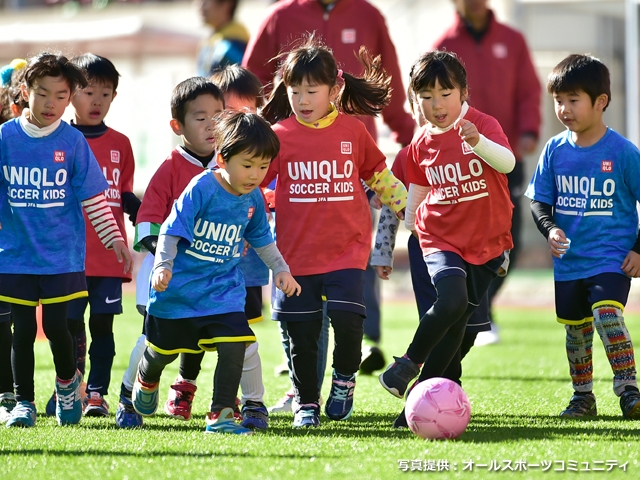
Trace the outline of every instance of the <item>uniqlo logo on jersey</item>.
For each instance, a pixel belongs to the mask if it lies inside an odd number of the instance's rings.
[[[254,213],[255,209],[254,207],[250,207],[248,210],[248,217],[249,219],[252,218],[252,217]]]
[[[473,149],[466,141],[463,141],[461,145],[462,145],[462,151],[464,155],[474,154]]]
[[[120,163],[120,153],[119,151],[111,150],[110,152],[111,162],[114,163]]]
[[[341,142],[341,153],[344,154],[352,154],[352,143],[350,142]]]
[[[54,162],[57,163],[63,163],[65,160],[65,151],[56,151],[58,150],[54,151]]]
[[[356,42],[356,33],[355,29],[343,29],[341,33],[342,43],[347,44],[352,44]]]
[[[613,168],[613,161],[609,160],[603,160],[602,162],[601,171],[607,173],[608,173],[612,172]]]

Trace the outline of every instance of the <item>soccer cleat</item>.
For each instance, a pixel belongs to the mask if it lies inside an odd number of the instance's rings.
[[[159,382],[151,383],[142,382],[138,374],[134,383],[132,393],[132,403],[136,412],[143,416],[151,416],[155,414],[158,408],[159,394]]]
[[[132,399],[124,395],[120,395],[120,401],[117,408],[115,416],[116,420],[116,426],[120,428],[132,428],[141,427],[143,424],[143,417],[135,411],[131,400]]]
[[[632,387],[627,387],[620,397],[620,405],[624,418],[629,419],[633,419],[635,420],[640,419],[640,392]]]
[[[36,408],[34,403],[24,400],[16,403],[16,406],[12,409],[11,414],[6,423],[6,427],[33,427],[36,422]]]
[[[206,426],[205,433],[221,433],[245,435],[253,434],[253,431],[236,423],[234,415],[233,408],[227,407],[218,412],[208,412],[206,415]]]
[[[574,392],[566,409],[560,413],[560,417],[567,418],[595,417],[597,414],[596,399],[593,393],[589,392],[588,393]]]
[[[301,404],[294,415],[293,428],[303,428],[317,427],[320,425],[319,414],[319,404],[317,403]]]
[[[0,422],[6,422],[11,416],[11,412],[15,407],[17,403],[14,392],[8,392],[0,394]]]
[[[248,400],[242,408],[241,415],[242,415],[241,426],[253,430],[268,430],[268,411],[263,403]]]
[[[379,377],[379,381],[384,388],[393,395],[402,399],[407,389],[409,382],[415,378],[420,373],[420,366],[409,359],[405,357],[394,357],[395,362],[390,365]]]
[[[189,420],[191,417],[192,404],[197,387],[196,385],[178,377],[172,386],[170,386],[169,397],[165,403],[164,408],[165,413],[172,417],[184,420]]]
[[[334,370],[332,377],[332,383],[329,397],[325,406],[325,413],[331,420],[345,420],[351,416],[353,409],[353,397],[356,383],[356,379],[355,375],[342,375]]]
[[[393,428],[398,429],[408,428],[408,424],[405,413],[405,410],[403,409],[393,423]]]
[[[105,417],[109,415],[109,406],[103,396],[98,392],[90,392],[87,397],[83,400],[84,410],[84,416]]]
[[[62,426],[67,425],[78,424],[82,417],[82,402],[80,390],[81,378],[81,373],[77,370],[70,383],[62,384],[56,379],[56,417],[58,424]]]
[[[294,396],[294,392],[288,391],[276,404],[268,409],[268,414],[281,413],[292,413],[293,411]]]
[[[56,412],[56,406],[57,402],[56,395],[56,391],[54,390],[52,395],[46,404],[45,413],[46,416],[55,416]]]
[[[362,359],[359,370],[362,374],[371,375],[374,371],[382,369],[386,364],[384,355],[381,349],[374,345],[371,346],[367,345],[363,347],[362,354]]]

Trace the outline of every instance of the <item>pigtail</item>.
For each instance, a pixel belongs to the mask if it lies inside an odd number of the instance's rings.
[[[378,114],[389,104],[391,97],[391,76],[383,69],[380,55],[372,58],[370,52],[362,45],[357,55],[365,70],[362,77],[357,77],[346,72],[341,73],[344,81],[344,86],[335,102],[338,110],[351,115],[365,115],[374,116]]]
[[[280,78],[271,93],[267,102],[260,110],[260,115],[272,125],[284,120],[292,115],[293,111],[289,102],[285,82]]]

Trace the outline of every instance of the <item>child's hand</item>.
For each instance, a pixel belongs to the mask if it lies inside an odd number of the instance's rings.
[[[558,228],[553,228],[548,237],[548,244],[552,255],[557,258],[561,258],[566,253],[569,248],[569,242],[565,234],[562,230]]]
[[[403,209],[396,213],[396,217],[400,220],[404,220],[405,218],[405,210],[407,209]]]
[[[475,147],[478,143],[480,138],[479,133],[476,126],[473,123],[463,118],[457,120],[454,125],[454,128],[458,130],[458,133],[461,139],[463,140],[472,147]]]
[[[124,242],[120,240],[113,242],[112,247],[116,255],[118,262],[122,264],[124,260],[124,274],[131,273],[133,269],[133,260],[130,252],[128,248]]]
[[[380,210],[382,207],[382,203],[380,199],[377,195],[374,195],[370,200],[369,202],[370,206],[371,207],[377,210]]]
[[[167,269],[161,268],[154,271],[151,282],[154,289],[158,292],[162,292],[166,290],[170,281],[172,277],[172,272]]]
[[[389,280],[389,276],[392,272],[393,268],[388,266],[374,266],[374,268],[379,278],[383,280]]]
[[[289,297],[295,293],[298,297],[301,291],[301,287],[289,272],[280,272],[274,276],[274,280],[275,286],[282,291]]]
[[[630,251],[625,258],[621,267],[621,268],[625,274],[631,277],[636,278],[640,277],[640,254],[633,251]]]
[[[244,247],[243,251],[242,256],[245,256],[247,253],[250,247],[249,243],[245,240],[244,241]]]

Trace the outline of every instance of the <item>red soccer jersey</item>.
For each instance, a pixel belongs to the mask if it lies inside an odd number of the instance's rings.
[[[133,180],[135,165],[132,149],[129,139],[124,135],[108,127],[106,133],[96,138],[86,138],[88,143],[98,162],[109,185],[104,194],[124,239],[127,241],[121,193],[133,191]],[[116,277],[123,278],[126,282],[131,281],[131,274],[123,274],[123,264],[118,262],[114,251],[105,249],[94,228],[90,228],[90,222],[84,209],[85,224],[89,226],[86,230],[86,245],[87,251],[85,265],[86,276],[109,277]]]
[[[328,128],[314,129],[300,124],[294,116],[277,124],[273,128],[281,142],[280,153],[272,162],[262,186],[268,185],[277,175],[276,192],[276,237],[278,246],[293,275],[305,275],[320,274],[347,268],[365,269],[371,247],[371,217],[368,201],[359,179],[369,180],[375,173],[386,168],[385,157],[360,121],[347,115],[340,114]]]
[[[460,137],[456,129],[451,129],[445,133],[431,134],[425,126],[411,143],[407,165],[407,182],[423,186],[432,186],[431,190],[416,212],[416,228],[424,255],[440,251],[450,251],[458,254],[469,264],[481,265],[513,247],[510,231],[513,205],[510,200],[507,178],[478,157]],[[488,139],[505,147],[510,148],[503,130],[495,119],[470,107],[464,118],[475,124],[479,132]]]

